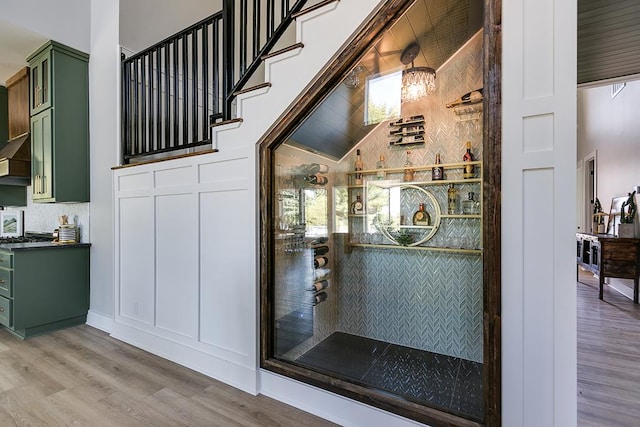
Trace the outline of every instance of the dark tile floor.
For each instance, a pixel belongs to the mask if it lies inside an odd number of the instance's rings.
[[[340,332],[335,332],[312,349],[298,358],[297,362],[312,368],[379,389],[422,403],[477,420],[483,419],[482,395],[482,364],[458,358],[397,345]]]

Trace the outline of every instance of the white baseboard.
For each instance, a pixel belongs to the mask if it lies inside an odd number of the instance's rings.
[[[336,394],[305,384],[265,370],[259,370],[260,384],[260,394],[270,397],[340,425],[348,427],[415,427],[424,425]]]
[[[90,310],[87,315],[87,319],[86,322],[88,325],[103,331],[110,334],[113,329],[113,322],[114,322],[113,318],[94,312]]]
[[[166,339],[162,337],[118,322],[114,322],[112,337],[137,347],[156,355],[220,381],[253,395],[257,395],[257,373],[255,368],[249,368],[188,346]]]

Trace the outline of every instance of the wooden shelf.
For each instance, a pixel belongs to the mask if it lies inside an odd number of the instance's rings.
[[[390,245],[380,244],[350,243],[350,246],[355,247],[371,248],[388,249],[397,249],[420,250],[443,252],[456,253],[474,255],[481,255],[483,250],[479,249],[455,248],[445,247],[415,246]]]
[[[480,161],[475,161],[471,162],[447,163],[437,164],[431,164],[418,166],[404,167],[392,168],[376,169],[364,170],[356,172],[357,171],[350,171],[345,173],[348,175],[354,175],[358,173],[365,175],[375,174],[380,171],[388,173],[402,173],[406,170],[421,171],[430,171],[434,166],[443,167],[445,170],[450,169],[459,169],[464,167],[468,165],[481,166],[482,162]],[[478,181],[481,180],[478,178],[462,180],[459,181],[463,181],[472,182],[474,179]]]

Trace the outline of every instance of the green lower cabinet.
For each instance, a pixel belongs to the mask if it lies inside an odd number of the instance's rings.
[[[11,282],[3,284],[4,292],[0,293],[0,307],[0,323],[20,338],[27,338],[61,328],[85,323],[89,305],[89,245],[74,245],[69,247],[61,246],[52,246],[34,249],[7,251],[0,250],[0,258],[12,258],[13,268],[0,265],[0,279]]]

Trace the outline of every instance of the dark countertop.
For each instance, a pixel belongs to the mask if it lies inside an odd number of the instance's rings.
[[[56,249],[71,248],[84,247],[91,246],[91,243],[61,243],[50,241],[48,242],[36,242],[14,243],[0,243],[0,251],[25,251],[39,249]]]
[[[36,242],[14,243],[0,243],[0,250],[15,251],[31,250],[42,249],[49,249],[53,248],[60,249],[64,248],[81,247],[89,247],[92,245],[89,243],[61,243],[50,241],[45,241],[41,242]]]

